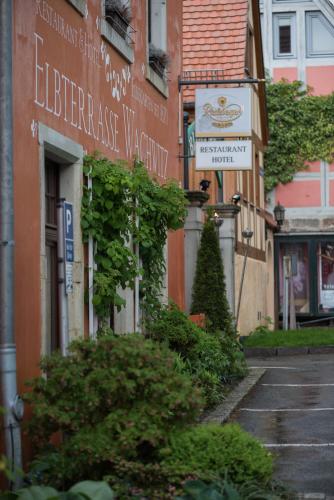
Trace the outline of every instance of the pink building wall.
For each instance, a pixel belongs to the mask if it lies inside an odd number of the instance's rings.
[[[298,79],[298,72],[296,67],[291,67],[293,68],[274,68],[273,73],[273,80],[276,82],[283,79],[287,80],[291,82]]]
[[[324,176],[334,171],[334,164],[330,165],[324,165],[321,169],[321,162],[316,162],[308,165],[308,167],[302,174],[302,179],[297,175],[296,179],[292,182],[285,185],[279,185],[275,190],[275,203],[279,202],[287,208],[318,208],[322,207],[321,185],[324,181]],[[334,91],[334,65],[332,66],[306,66],[306,84],[312,88],[312,94],[317,95],[323,95],[328,94]],[[293,67],[285,68],[273,68],[273,80],[276,82],[282,79],[293,81],[298,79],[298,67]],[[329,206],[334,206],[334,180],[328,180],[329,184],[327,202]],[[317,177],[313,176],[318,173]],[[324,185],[323,189],[327,189]]]
[[[332,93],[334,90],[334,65],[332,66],[310,66],[306,67],[306,81],[309,86],[313,88],[312,93],[315,95],[324,95]]]
[[[283,204],[285,208],[319,207],[321,204],[321,188],[319,180],[296,180],[285,185],[279,185],[276,189],[276,200]]]

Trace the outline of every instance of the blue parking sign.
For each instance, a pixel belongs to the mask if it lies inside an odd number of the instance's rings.
[[[72,203],[64,202],[64,213],[65,235],[65,239],[73,240],[73,207]]]

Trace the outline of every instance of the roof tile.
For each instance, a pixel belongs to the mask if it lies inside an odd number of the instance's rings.
[[[200,69],[223,69],[226,78],[241,78],[245,76],[244,72],[247,26],[248,0],[183,0],[183,70]],[[189,89],[185,91],[185,99],[193,99],[193,90]]]

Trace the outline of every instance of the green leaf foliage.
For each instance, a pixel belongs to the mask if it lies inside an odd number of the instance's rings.
[[[265,179],[265,187],[268,192],[279,183],[285,184],[291,182],[295,173],[306,168],[305,162],[311,162],[322,160],[332,163],[334,156],[334,93],[323,96],[315,96],[310,93],[310,89],[305,89],[302,82],[298,81],[290,82],[283,80],[277,83],[268,82],[266,86],[270,141],[264,157]]]
[[[215,482],[205,483],[204,481],[198,480],[187,481],[184,486],[185,494],[180,497],[177,497],[176,500],[258,500],[292,500],[297,496],[292,492],[283,487],[272,482],[265,487],[261,487],[255,482],[248,482],[241,485],[237,485],[230,481],[230,479],[224,478],[224,480],[219,480]]]
[[[28,428],[37,450],[36,474],[48,484],[64,488],[76,481],[87,479],[99,480],[115,471],[115,464],[119,462],[138,461],[149,462],[153,460],[159,448],[165,444],[170,433],[196,420],[203,405],[203,401],[199,390],[193,387],[191,379],[180,372],[180,359],[166,347],[136,334],[122,336],[102,336],[97,341],[85,340],[74,342],[70,347],[70,355],[66,357],[55,354],[42,360],[41,367],[46,376],[35,379],[30,383],[31,389],[26,398],[33,406],[34,412]],[[61,438],[58,446],[50,449],[50,440],[55,434]]]
[[[48,486],[32,486],[20,489],[16,492],[0,495],[0,500],[9,500],[13,499],[22,500],[113,500],[114,496],[113,492],[107,483],[94,481],[84,481],[75,485],[67,492],[59,492],[53,488]]]
[[[219,330],[224,332],[228,335],[235,335],[235,330],[226,295],[226,291],[224,269],[220,251],[218,237],[214,223],[209,219],[204,225],[201,237],[200,246],[198,252],[192,297],[191,314],[204,313],[209,321],[212,331]]]
[[[85,495],[85,496],[94,500],[113,500],[114,496],[112,491],[108,485],[108,484],[102,481],[90,481],[86,480],[76,484],[70,488],[69,493]]]
[[[265,485],[270,481],[273,470],[273,464],[271,455],[258,441],[235,424],[220,425],[216,424],[204,424],[195,426],[186,430],[180,430],[171,435],[168,448],[161,451],[165,456],[163,463],[171,468],[176,467],[180,470],[196,475],[198,478],[208,482],[218,480],[226,472],[231,480],[236,484],[243,484],[248,482],[255,481],[260,485]]]
[[[230,382],[231,378],[244,376],[246,369],[244,358],[240,346],[236,339],[221,332],[208,332],[194,324],[175,304],[160,308],[154,320],[149,321],[146,325],[146,336],[165,344],[171,349],[177,352],[184,362],[184,369],[192,378],[195,384],[202,388],[206,399],[206,406],[209,407],[220,402],[224,393],[224,384]]]
[[[133,169],[123,163],[117,163],[97,155],[85,157],[84,172],[92,178],[92,190],[85,186],[82,202],[82,229],[85,242],[92,236],[95,246],[95,253],[94,257],[97,268],[94,274],[94,296],[93,301],[97,315],[102,320],[110,314],[110,306],[116,306],[119,310],[126,304],[118,292],[120,288],[133,287],[137,276],[141,276],[141,295],[143,308],[151,313],[159,301],[163,276],[165,271],[164,248],[169,230],[177,230],[183,226],[186,213],[186,200],[183,191],[174,180],[162,185],[150,177],[142,162],[135,162]],[[133,245],[139,245],[140,264]]]

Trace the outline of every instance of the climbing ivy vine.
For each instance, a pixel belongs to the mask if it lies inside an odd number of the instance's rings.
[[[305,169],[305,162],[311,162],[321,160],[332,162],[334,158],[334,93],[326,96],[315,96],[311,94],[310,89],[305,89],[301,81],[289,82],[284,80],[277,83],[267,83],[267,99],[270,139],[268,148],[265,154],[264,164],[265,172],[265,187],[267,191],[271,190],[279,183],[286,183],[291,182],[295,173]]]
[[[137,276],[141,276],[140,289],[142,306],[150,314],[159,301],[165,268],[164,250],[168,230],[175,230],[183,227],[186,211],[186,199],[183,191],[174,180],[162,185],[150,177],[143,163],[136,161],[131,169],[125,162],[115,162],[95,154],[84,158],[84,173],[92,178],[92,189],[85,187],[82,202],[82,216],[81,221],[84,240],[87,241],[91,235],[95,246],[94,258],[97,269],[94,273],[94,289],[93,302],[98,317],[102,319],[108,316],[112,305],[116,306],[119,310],[125,305],[125,301],[118,293],[120,288],[133,287]],[[134,249],[137,244],[139,248],[140,262]]]

